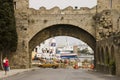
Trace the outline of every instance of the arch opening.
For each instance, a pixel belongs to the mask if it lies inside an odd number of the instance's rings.
[[[57,36],[50,38],[37,45],[32,52],[32,66],[39,65],[40,62],[41,65],[48,64],[50,63],[52,66],[55,61],[58,65],[59,64],[60,69],[61,68],[65,68],[63,67],[64,63],[65,62],[58,63],[61,61],[68,60],[69,60],[69,65],[67,65],[72,67],[76,63],[82,64],[78,66],[81,68],[90,68],[90,65],[94,64],[94,52],[87,44],[80,40],[69,36]],[[45,66],[48,68],[49,67],[51,68],[50,64],[49,66]],[[75,63],[72,62],[74,61]],[[39,66],[42,67],[44,66]]]
[[[109,51],[108,47],[106,47],[105,54],[105,64],[107,64],[108,65],[110,61]]]
[[[114,46],[111,46],[110,57],[111,58],[110,61],[110,73],[114,75],[116,74],[116,66],[115,57],[115,53]]]
[[[102,46],[101,51],[101,63],[104,64],[104,50]]]
[[[100,53],[100,47],[97,48],[97,51],[96,55],[97,53],[96,57],[98,57],[97,60],[98,63],[96,64],[100,64],[101,62],[101,56],[100,58],[101,54],[100,55],[101,51]]]
[[[112,60],[115,60],[115,57],[114,52],[115,54],[114,46],[112,46],[111,49],[110,55]]]
[[[94,37],[84,30],[78,27],[73,25],[63,24],[56,24],[58,25],[53,25],[48,27],[44,29],[39,32],[34,36],[33,37],[29,42],[29,49],[30,57],[33,50],[37,45],[41,43],[47,39],[57,36],[68,36],[76,38],[83,41],[84,42],[91,47],[94,52],[95,50],[96,41]],[[31,59],[30,62],[31,64]]]

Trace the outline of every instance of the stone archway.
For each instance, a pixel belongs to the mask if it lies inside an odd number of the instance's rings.
[[[108,45],[105,49],[105,64],[109,64],[110,60],[109,52]]]
[[[111,60],[115,60],[115,52],[113,44],[111,47],[110,56]]]
[[[101,63],[104,64],[104,49],[105,48],[101,47]]]
[[[100,47],[97,47],[97,50],[96,57],[98,57],[97,60],[97,64],[101,63],[100,62],[100,55],[101,51],[100,53]]]
[[[116,66],[115,53],[114,46],[112,44],[111,49],[110,56],[110,60],[109,65],[110,63],[110,74],[111,74],[115,75],[116,73]]]
[[[120,58],[118,53],[120,52],[119,47],[119,36],[116,36],[115,40],[113,36],[109,36],[107,32],[108,38],[107,35],[104,39],[104,34],[103,30],[105,29],[105,33],[108,30],[109,33],[111,33],[111,31],[116,31],[116,29],[118,33],[119,29],[119,16],[120,6],[118,6],[120,2],[120,0],[114,0],[111,5],[111,8],[109,4],[110,4],[110,0],[97,0],[97,6],[91,9],[85,8],[77,9],[73,9],[70,7],[66,8],[65,10],[61,10],[58,8],[56,8],[56,7],[50,10],[46,10],[45,8],[41,8],[39,11],[32,9],[29,8],[29,0],[14,0],[15,6],[14,4],[15,8],[16,24],[19,42],[18,40],[18,48],[16,52],[14,53],[17,53],[10,56],[12,56],[11,63],[12,66],[18,68],[26,68],[30,67],[28,66],[30,62],[28,61],[30,58],[29,54],[35,46],[43,41],[48,38],[49,38],[53,36],[63,35],[70,36],[80,39],[88,44],[94,51],[95,53],[95,47],[96,48],[99,47],[98,51],[96,51],[96,52],[100,52],[99,53],[97,57],[97,54],[95,59],[99,58],[99,64],[97,64],[99,70],[103,71],[104,70],[102,65],[103,65],[101,58],[101,54],[102,56],[104,55],[103,53],[105,50],[102,51],[101,48],[105,48],[105,46],[108,46],[108,49],[111,49],[110,53],[111,53],[111,56],[113,55],[116,62],[117,67],[116,68],[117,75],[120,75],[120,71],[119,66],[120,68],[119,60]],[[104,11],[108,10],[109,8],[111,12],[112,10],[112,15],[109,20],[113,20],[112,26],[113,30],[108,29],[105,28],[106,24],[103,26],[95,23],[97,21],[98,22],[102,11],[104,10]],[[96,13],[96,12],[99,13],[97,18],[95,22],[94,23],[93,17]],[[101,39],[97,41],[97,37]],[[102,35],[100,36],[99,37],[99,32]],[[111,48],[110,47],[112,45],[114,46]],[[58,25],[53,25],[53,24],[57,24]],[[99,66],[100,67],[102,68],[99,69]],[[108,28],[110,27],[108,26],[107,26]],[[102,57],[105,58],[105,57],[106,56]],[[110,57],[111,60],[112,57]],[[70,24],[72,25],[67,25]],[[95,40],[96,37],[96,42]],[[98,30],[97,28],[98,26]],[[97,46],[96,44],[97,42]]]
[[[45,40],[52,37],[59,36],[69,36],[74,37],[81,40],[89,45],[94,51],[95,53],[95,47],[96,43],[95,45],[96,41],[95,38],[89,34],[89,33],[82,29],[76,26],[67,24],[56,24],[58,25],[53,25],[46,28],[40,31],[32,37],[32,38],[29,42],[29,52],[31,57],[31,53],[34,48],[39,44]],[[31,65],[31,60],[30,63]]]

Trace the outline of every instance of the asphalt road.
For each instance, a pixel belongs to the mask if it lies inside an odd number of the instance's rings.
[[[59,69],[45,68],[46,69],[41,68],[40,69],[36,69],[29,71],[17,74],[7,78],[1,79],[4,80],[120,80],[120,79],[116,79],[114,76],[103,74],[101,74],[97,72],[91,71],[80,69],[75,69],[77,70],[73,69]]]

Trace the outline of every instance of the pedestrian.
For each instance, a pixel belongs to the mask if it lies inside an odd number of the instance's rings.
[[[65,68],[69,67],[68,66],[68,59],[65,59],[64,62]]]
[[[3,60],[3,65],[5,73],[5,75],[7,75],[7,71],[9,71],[9,61],[7,57],[6,56]]]
[[[91,64],[90,69],[94,70],[92,69],[94,69],[94,64]]]

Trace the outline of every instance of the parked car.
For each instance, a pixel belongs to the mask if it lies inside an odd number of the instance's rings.
[[[55,69],[59,67],[59,64],[57,63],[43,63],[39,65],[39,67],[44,68],[55,68]]]

